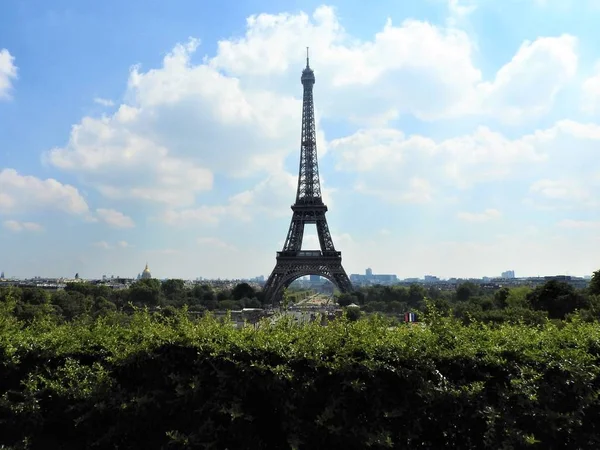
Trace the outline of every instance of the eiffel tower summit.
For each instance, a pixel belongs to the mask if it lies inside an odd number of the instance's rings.
[[[313,95],[313,87],[315,83],[314,73],[309,64],[309,57],[307,48],[306,68],[302,71],[301,80],[303,87],[303,101],[301,147],[296,201],[291,207],[293,213],[287,237],[282,251],[277,253],[276,264],[264,287],[265,299],[274,303],[280,300],[284,289],[296,279],[306,275],[320,275],[335,284],[341,292],[352,292],[352,285],[342,265],[341,251],[336,251],[325,216],[328,209],[322,199],[318,167]],[[320,245],[320,250],[302,250],[303,235],[306,224],[315,224]]]

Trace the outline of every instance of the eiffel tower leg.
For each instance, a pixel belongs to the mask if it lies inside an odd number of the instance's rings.
[[[302,214],[299,212],[294,212],[293,215],[284,247],[284,251],[297,251],[301,250],[303,238],[304,228],[304,220]]]
[[[319,240],[322,252],[331,251],[335,251],[332,236],[331,236],[324,212],[318,214],[315,220],[316,224],[317,233]]]

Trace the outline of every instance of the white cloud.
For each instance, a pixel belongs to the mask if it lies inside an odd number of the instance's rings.
[[[17,77],[17,68],[14,63],[14,58],[7,49],[0,49],[0,100],[6,99],[10,98],[10,91],[12,87],[12,83]]]
[[[126,106],[122,106],[112,118],[93,119],[85,117],[81,123],[73,128],[68,146],[64,148],[54,149],[46,155],[47,160],[55,167],[81,175],[84,181],[94,186],[105,196],[112,199],[132,198],[171,204],[193,204],[195,192],[207,190],[212,187],[212,173],[189,160],[170,157],[168,149],[141,134],[137,134],[128,129],[126,124],[129,119],[123,117],[132,111]]]
[[[203,237],[197,239],[197,243],[202,246],[209,247],[226,250],[233,251],[237,250],[236,247],[218,238],[214,237]]]
[[[113,209],[106,209],[98,208],[96,212],[100,220],[106,223],[110,226],[116,228],[131,228],[135,227],[134,221],[129,217],[120,212]]]
[[[507,122],[518,123],[532,116],[538,116],[548,111],[553,104],[557,94],[575,76],[578,65],[578,57],[576,51],[577,39],[573,36],[564,34],[558,37],[541,37],[532,42],[528,41],[524,42],[511,61],[502,67],[497,73],[494,80],[490,82],[481,83],[478,87],[482,101],[483,110],[489,114],[498,116]]]
[[[386,202],[400,204],[408,203],[419,204],[430,202],[433,196],[434,190],[430,182],[426,179],[415,177],[409,178],[406,186],[400,190],[392,189],[387,189],[369,188],[362,182],[357,183],[355,187],[355,191],[363,194],[377,197]]]
[[[94,103],[98,104],[102,106],[109,107],[114,106],[114,102],[112,100],[99,97],[95,97],[97,98],[94,98]]]
[[[367,178],[356,180],[355,189],[396,202],[421,203],[430,201],[437,191],[435,178],[453,179],[452,183],[467,187],[474,183],[505,177],[512,167],[538,158],[526,141],[520,144],[482,126],[470,135],[438,142],[423,136],[404,136],[400,131],[385,128],[385,123],[405,112],[427,119],[470,114],[487,114],[508,120],[543,113],[577,67],[576,40],[568,35],[526,42],[491,81],[485,81],[474,63],[475,46],[467,34],[453,25],[443,27],[412,19],[393,26],[390,20],[369,39],[357,39],[346,32],[332,7],[318,7],[313,14],[264,14],[248,17],[245,36],[220,41],[215,57],[205,57],[202,63],[191,62],[200,42],[194,39],[176,46],[164,58],[161,67],[144,70],[136,66],[130,70],[125,101],[112,115],[84,118],[73,127],[66,146],[48,151],[44,159],[56,168],[73,173],[110,200],[133,199],[162,203],[164,209],[158,216],[167,223],[217,223],[225,216],[248,221],[255,213],[282,214],[293,197],[296,178],[284,171],[284,158],[291,152],[297,152],[301,109],[299,77],[304,46],[309,45],[317,78],[316,92],[317,116],[348,119],[348,111],[361,111],[349,118],[356,123],[379,125],[325,145],[325,134],[318,129],[319,155],[338,147],[338,167],[372,173],[384,167],[375,184]],[[265,177],[250,188],[242,188],[222,205],[198,200],[200,195],[213,189],[213,177],[223,177],[224,181],[247,176]],[[429,169],[419,163],[440,154],[446,163],[432,178]],[[418,170],[394,185],[397,175],[393,169],[415,163]],[[471,9],[468,3],[450,1],[450,8],[465,16]],[[331,188],[323,195],[331,197]]]
[[[367,129],[329,143],[329,148],[336,162],[336,168],[340,171],[354,174],[359,192],[374,194],[391,203],[410,199],[435,200],[438,194],[446,196],[474,186],[502,180],[528,182],[531,188],[522,192],[523,197],[528,196],[528,202],[540,204],[540,200],[590,207],[598,204],[596,199],[600,194],[600,170],[597,165],[597,149],[600,142],[600,125],[563,120],[545,129],[538,130],[515,139],[510,139],[485,127],[479,127],[471,134],[438,141],[419,135],[407,136],[397,129]],[[417,190],[421,195],[406,195]]]
[[[94,242],[92,245],[96,247],[101,248],[106,250],[111,248],[111,245],[109,244],[105,241],[97,241],[99,242]]]
[[[530,190],[550,199],[565,200],[586,200],[590,198],[590,194],[581,186],[579,184],[569,180],[552,180],[545,179],[534,182],[531,186]]]
[[[109,250],[117,248],[130,248],[133,246],[127,242],[122,240],[117,242],[113,244],[110,243],[105,241],[100,241],[94,242],[93,241],[92,246],[103,249],[104,250]]]
[[[171,225],[183,226],[195,224],[216,225],[224,218],[228,217],[241,222],[249,222],[255,217],[287,217],[290,213],[289,206],[294,200],[297,184],[297,176],[280,170],[269,175],[262,181],[250,188],[231,196],[224,205],[201,205],[194,208],[172,209],[165,211],[159,219]],[[332,189],[322,187],[322,193],[325,204],[332,205]]]
[[[562,228],[581,230],[595,230],[600,229],[600,221],[584,221],[580,220],[564,219],[558,223],[558,226]]]
[[[455,27],[456,20],[452,20],[446,28],[415,20],[407,20],[395,27],[389,19],[383,28],[369,40],[360,40],[346,33],[333,8],[323,6],[316,9],[311,19],[305,13],[251,16],[247,21],[247,29],[244,38],[220,41],[217,54],[209,63],[250,83],[261,83],[286,92],[298,75],[289,71],[296,67],[306,44],[310,46],[321,97],[318,108],[327,115],[347,117],[349,111],[362,111],[365,122],[382,115],[393,118],[399,113],[407,112],[426,119],[469,114],[489,114],[510,122],[546,112],[560,89],[573,78],[577,67],[576,40],[573,36],[542,37],[532,42],[524,42],[512,59],[499,70],[493,80],[483,81],[481,71],[475,67],[473,60],[475,45],[465,32]],[[474,10],[475,4],[449,0],[449,7],[454,19],[465,16]]]
[[[7,220],[3,222],[4,227],[11,231],[15,232],[26,231],[38,232],[43,230],[43,226],[37,223],[33,222],[21,222],[14,220]]]
[[[194,65],[189,61],[199,42],[191,40],[187,45],[178,45],[164,59],[162,67],[144,72],[136,67],[130,73],[127,97],[131,101],[119,107],[113,115],[100,118],[86,117],[72,129],[68,145],[47,152],[45,159],[55,167],[78,174],[84,182],[95,187],[101,194],[112,199],[132,198],[160,202],[173,207],[182,207],[194,205],[196,194],[212,189],[214,171],[229,176],[252,175],[280,171],[286,154],[297,147],[297,128],[300,121],[301,103],[290,96],[279,96],[262,89],[242,89],[239,80],[225,76],[205,65]]]
[[[52,178],[43,180],[33,176],[20,175],[13,169],[5,169],[0,171],[0,212],[16,212],[50,210],[58,210],[72,214],[84,214],[88,212],[88,205],[77,189],[70,185],[63,184]]]
[[[582,87],[582,109],[588,113],[595,113],[600,107],[600,61],[595,66],[594,73],[583,82]]]
[[[455,26],[465,20],[469,16],[477,9],[478,5],[477,6],[478,0],[447,0],[448,7],[449,13],[449,17],[447,21],[449,26]]]
[[[487,222],[494,219],[501,217],[500,211],[490,208],[478,213],[472,212],[460,212],[456,215],[459,219],[466,222],[479,223]]]
[[[556,179],[543,179],[533,182],[530,187],[531,196],[526,199],[528,204],[531,204],[541,209],[550,210],[560,208],[587,207],[594,208],[598,206],[597,196],[600,191],[600,184],[596,182],[595,184],[588,184],[583,180],[564,178]]]

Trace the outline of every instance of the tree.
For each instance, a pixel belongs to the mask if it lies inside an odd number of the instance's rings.
[[[564,319],[566,315],[573,312],[577,309],[585,308],[588,305],[584,297],[580,294],[569,284],[555,280],[549,280],[543,285],[536,288],[527,295],[527,299],[535,310],[548,311],[548,317],[552,319]]]
[[[409,288],[409,304],[412,306],[416,306],[420,304],[424,299],[426,295],[426,291],[424,287],[420,285],[415,284],[411,284]]]
[[[471,282],[466,282],[459,285],[456,291],[456,299],[459,301],[466,301],[470,298],[474,296],[478,295],[479,287],[475,284]]]
[[[362,314],[361,310],[357,307],[347,307],[346,309],[345,307],[346,318],[350,321],[355,321],[359,320]]]
[[[231,291],[227,290],[221,290],[217,292],[217,296],[216,297],[218,301],[230,300],[231,298]]]
[[[494,293],[494,300],[498,307],[501,308],[505,308],[507,305],[507,300],[510,294],[510,290],[506,287],[503,287]]]
[[[76,317],[88,314],[91,310],[94,304],[92,297],[84,295],[81,291],[73,290],[68,291],[57,291],[52,296],[52,303],[60,308],[62,316],[67,320],[71,320]]]
[[[600,270],[596,270],[593,274],[588,287],[590,294],[596,295],[600,295]]]
[[[160,298],[160,281],[155,279],[143,279],[145,280],[140,280],[132,285],[129,290],[130,299],[133,303],[151,306],[155,306],[159,304]]]
[[[515,287],[510,289],[509,294],[506,300],[507,307],[514,308],[529,308],[530,305],[526,296],[533,290],[529,287],[525,286],[521,286],[519,287]]]
[[[166,298],[170,300],[175,300],[183,292],[185,288],[184,281],[180,279],[170,279],[163,282],[161,286],[161,289]]]
[[[355,298],[352,294],[348,293],[341,293],[337,298],[337,302],[339,306],[344,307],[354,303],[355,299]]]
[[[50,296],[48,292],[42,289],[38,288],[26,288],[22,290],[22,301],[27,304],[36,305],[44,305],[50,302]]]
[[[234,300],[240,300],[243,298],[251,298],[255,297],[255,292],[254,288],[247,283],[243,282],[238,284],[233,288],[232,292],[232,296]]]

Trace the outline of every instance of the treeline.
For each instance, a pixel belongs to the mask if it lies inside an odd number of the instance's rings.
[[[376,286],[362,288],[350,294],[343,294],[338,297],[338,304],[345,306],[355,302],[364,312],[381,312],[391,314],[401,314],[405,312],[426,312],[432,305],[443,315],[460,319],[465,325],[472,322],[495,323],[523,323],[533,325],[543,324],[548,320],[564,320],[576,314],[584,321],[594,321],[600,318],[600,271],[596,271],[587,289],[577,289],[565,282],[552,280],[534,288],[524,286],[489,290],[474,282],[466,282],[459,285],[456,290],[447,291],[415,285],[409,287],[397,286]]]
[[[164,315],[174,314],[177,309],[187,305],[189,311],[202,312],[206,310],[238,310],[242,308],[252,308],[261,307],[264,296],[247,283],[241,283],[230,289],[217,289],[205,284],[198,284],[191,288],[186,287],[183,280],[173,279],[162,282],[156,279],[138,280],[127,289],[113,289],[109,287],[85,282],[69,283],[64,290],[49,291],[39,288],[0,288],[0,303],[5,302],[9,295],[13,302],[12,313],[20,320],[28,322],[41,317],[49,316],[69,321],[79,317],[99,317],[115,311],[127,313],[132,312],[135,307],[148,307],[152,309],[160,309]]]
[[[467,324],[472,322],[493,323],[522,323],[532,325],[544,324],[547,320],[565,320],[576,314],[583,321],[594,321],[600,318],[600,271],[596,271],[587,289],[578,289],[561,281],[551,280],[536,288],[516,287],[490,290],[471,282],[460,284],[456,290],[447,291],[415,284],[408,287],[400,286],[373,286],[360,288],[350,294],[337,295],[336,299],[340,306],[347,306],[353,303],[359,305],[364,313],[382,313],[398,317],[407,312],[426,313],[432,306],[443,315],[456,318]],[[61,321],[70,321],[80,317],[96,318],[115,312],[129,314],[137,307],[147,307],[166,316],[175,314],[177,310],[184,306],[190,311],[198,313],[216,310],[234,310],[265,307],[263,292],[243,282],[231,288],[218,288],[205,284],[198,284],[188,288],[182,280],[172,279],[161,282],[155,279],[137,281],[127,289],[113,289],[106,286],[83,282],[68,284],[64,290],[49,291],[38,288],[0,288],[0,305],[9,295],[12,299],[11,312],[20,321],[30,322],[34,319],[49,316]],[[289,290],[285,295],[286,303],[290,305],[306,297],[310,292]]]

